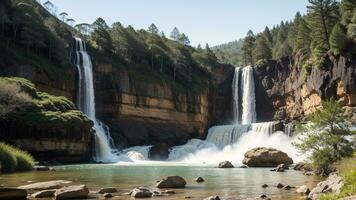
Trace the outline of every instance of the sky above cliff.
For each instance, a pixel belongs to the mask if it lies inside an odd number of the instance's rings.
[[[292,20],[298,10],[302,13],[306,13],[306,6],[309,0],[173,0],[71,0],[50,0],[58,8],[58,12],[67,12],[71,18],[75,19],[77,23],[92,23],[96,18],[102,17],[109,25],[119,20],[124,26],[131,25],[136,29],[146,29],[151,23],[155,23],[159,29],[169,36],[172,29],[176,26],[190,38],[192,45],[203,44],[207,43],[211,46],[239,39],[244,37],[249,29],[253,30],[256,33],[263,31],[266,25],[271,27],[277,24],[282,20]]]

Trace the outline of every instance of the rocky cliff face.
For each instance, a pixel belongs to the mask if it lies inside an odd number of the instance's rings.
[[[210,117],[213,112],[219,115],[223,115],[212,102],[217,102],[221,104],[222,109],[226,108],[223,95],[215,99],[218,90],[208,89],[198,94],[190,92],[178,92],[164,84],[137,82],[132,81],[127,70],[123,68],[115,68],[110,65],[100,64],[96,64],[95,69],[96,108],[99,118],[109,125],[111,133],[118,147],[124,147],[140,145],[152,145],[171,146],[185,143],[189,138],[203,138],[206,130],[214,120]],[[225,80],[225,74],[217,80],[222,84]],[[222,67],[218,69],[224,70]]]
[[[331,57],[326,69],[313,68],[306,74],[302,73],[301,65],[299,60],[291,60],[288,58],[284,58],[278,61],[270,61],[267,65],[255,68],[256,94],[256,103],[259,121],[282,120],[290,121],[303,119],[314,111],[320,106],[322,100],[330,98],[337,99],[346,110],[346,114],[350,114],[354,123],[356,123],[356,63],[343,57],[336,59]]]

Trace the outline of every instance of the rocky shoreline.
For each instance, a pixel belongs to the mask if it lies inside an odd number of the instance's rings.
[[[0,199],[41,199],[45,198],[50,199],[105,199],[111,198],[116,199],[143,198],[151,198],[160,197],[172,199],[182,199],[176,195],[186,188],[187,182],[182,176],[167,176],[157,182],[150,187],[144,186],[139,186],[131,190],[123,189],[118,189],[121,187],[103,187],[98,190],[94,190],[83,184],[74,181],[62,180],[56,180],[32,183],[15,187],[7,187],[4,185],[0,185]],[[294,162],[284,152],[271,148],[255,148],[245,153],[244,165],[238,168],[268,167],[272,168],[270,173],[286,172],[288,170],[294,170],[304,172],[300,174],[305,176],[315,175],[307,165],[303,163],[291,164]],[[260,186],[265,189],[265,191],[277,189],[281,191],[294,191],[296,197],[311,200],[316,200],[322,194],[333,192],[338,193],[343,185],[343,181],[336,173],[332,173],[326,180],[317,184],[315,188],[311,188],[306,185],[300,186],[289,185],[288,183],[264,184]],[[51,167],[43,166],[37,166],[33,169],[39,173],[46,171],[49,173],[55,173],[56,169]],[[224,161],[215,166],[221,170],[229,170],[229,168],[234,168],[234,165],[228,161]],[[188,183],[192,185],[198,185],[206,181],[203,177],[197,177]],[[245,199],[243,200],[262,199],[270,199],[272,198],[263,193],[258,196]],[[204,200],[219,200],[224,198],[217,196],[204,197]],[[191,195],[184,196],[185,199],[197,199],[192,191]]]

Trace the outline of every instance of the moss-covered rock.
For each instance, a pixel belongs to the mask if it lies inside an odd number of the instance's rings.
[[[33,83],[23,78],[7,78],[0,78],[0,81],[19,84],[21,91],[28,93],[32,98],[31,103],[20,109],[15,110],[7,115],[6,119],[0,120],[0,126],[1,130],[7,130],[1,132],[5,140],[15,144],[25,149],[34,154],[34,156],[40,159],[51,159],[67,162],[85,161],[90,153],[90,137],[92,130],[93,122],[88,119],[81,111],[77,110],[75,106],[71,101],[64,97],[50,95],[37,90]]]

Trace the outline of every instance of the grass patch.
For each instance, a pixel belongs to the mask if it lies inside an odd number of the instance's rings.
[[[6,173],[18,171],[27,171],[32,169],[35,163],[34,159],[31,155],[26,152],[7,144],[0,142],[0,154],[1,172]]]
[[[336,168],[337,168],[344,181],[344,185],[341,190],[340,194],[336,195],[337,194],[328,194],[321,197],[320,200],[332,200],[341,199],[345,197],[351,196],[356,194],[356,154],[354,154],[354,156],[350,158],[346,158],[336,164]]]

